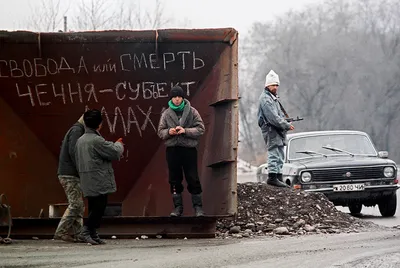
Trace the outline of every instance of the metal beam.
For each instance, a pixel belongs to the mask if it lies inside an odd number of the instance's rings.
[[[112,235],[122,239],[139,237],[145,235],[151,238],[160,235],[164,238],[211,238],[215,237],[216,225],[217,218],[212,216],[204,217],[181,217],[177,218],[167,217],[104,217],[102,221],[99,233],[102,238],[111,238]],[[37,218],[13,218],[11,236],[12,239],[31,239],[33,236],[41,239],[52,239],[59,222],[60,218],[47,218],[43,219]],[[0,226],[0,236],[5,236],[8,231],[8,226]]]

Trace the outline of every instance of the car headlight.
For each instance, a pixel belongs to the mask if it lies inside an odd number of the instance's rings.
[[[394,175],[394,168],[392,167],[385,167],[384,170],[384,176],[387,178],[393,177]]]
[[[306,182],[304,183],[310,182],[312,177],[310,172],[304,172],[301,174],[301,178],[302,182]]]

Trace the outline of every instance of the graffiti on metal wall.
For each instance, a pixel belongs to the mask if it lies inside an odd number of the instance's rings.
[[[141,82],[134,85],[130,82],[124,81],[116,84],[115,88],[96,88],[94,83],[89,83],[83,84],[78,82],[76,83],[68,83],[64,84],[50,83],[49,84],[43,83],[33,85],[24,83],[15,83],[15,87],[18,97],[25,97],[29,99],[32,107],[39,106],[45,106],[64,104],[85,103],[93,101],[99,104],[99,95],[107,95],[119,101],[126,100],[134,101],[140,99],[148,100],[149,99],[168,98],[168,93],[173,86],[180,85],[186,92],[187,96],[189,96],[193,86],[196,85],[196,81],[182,82],[172,82],[168,84],[165,82]]]
[[[84,56],[23,59],[16,60],[12,59],[0,59],[0,79],[12,79],[16,97],[23,99],[33,107],[57,107],[80,104],[92,106],[100,106],[105,119],[105,128],[112,134],[119,133],[124,136],[136,133],[139,137],[143,137],[143,133],[147,130],[156,132],[159,118],[165,108],[170,89],[177,85],[181,86],[189,97],[198,85],[198,81],[149,81],[140,79],[132,73],[134,82],[127,79],[125,74],[112,77],[113,73],[127,74],[141,70],[147,72],[158,71],[167,71],[171,69],[192,72],[202,69],[205,65],[205,61],[197,55],[195,51],[164,52],[158,57],[153,53],[128,53],[117,55],[113,60],[109,58],[103,63],[95,62],[98,58],[89,57],[89,61]],[[163,107],[151,105],[151,101],[146,107],[146,100],[156,100],[165,99]],[[111,75],[111,79],[105,83],[102,75]],[[63,76],[62,80],[56,77]]]
[[[180,51],[176,53],[169,52],[162,54],[162,60],[160,65],[157,59],[157,55],[153,53],[147,55],[144,53],[139,54],[139,56],[136,54],[122,54],[120,57],[120,66],[123,71],[128,71],[136,70],[142,68],[161,69],[167,70],[168,66],[176,62],[181,66],[182,70],[189,69],[195,70],[203,68],[205,64],[203,59],[197,57],[195,51]]]
[[[109,58],[106,63],[93,64],[92,69],[83,56],[79,56],[79,64],[73,65],[66,57],[60,57],[56,59],[52,58],[38,58],[18,60],[8,60],[0,59],[0,78],[10,77],[15,78],[45,77],[60,74],[63,72],[70,72],[74,74],[84,73],[89,74],[89,70],[93,70],[93,72],[119,72],[117,71],[129,72],[141,69],[160,69],[167,70],[171,64],[179,64],[183,70],[191,69],[196,70],[203,68],[205,64],[204,60],[198,57],[194,51],[180,51],[176,53],[170,52],[162,54],[161,59],[158,59],[156,54],[152,53],[147,55],[145,53],[135,54],[124,54],[120,55],[118,61],[113,62]]]

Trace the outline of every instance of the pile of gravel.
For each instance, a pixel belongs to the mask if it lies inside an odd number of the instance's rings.
[[[251,237],[269,235],[301,235],[319,233],[330,233],[357,232],[365,230],[376,225],[370,222],[362,221],[348,214],[338,211],[333,204],[322,193],[308,193],[303,191],[286,188],[280,188],[258,183],[237,184],[238,198],[238,212],[235,219],[222,219],[217,222],[217,229],[216,236],[224,238],[230,236],[239,238],[244,237]]]

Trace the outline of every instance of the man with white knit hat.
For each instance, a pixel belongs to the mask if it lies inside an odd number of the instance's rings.
[[[260,128],[265,142],[268,148],[268,175],[267,184],[279,187],[289,187],[288,185],[282,182],[282,169],[284,158],[284,147],[286,144],[286,132],[294,129],[294,126],[286,121],[284,109],[279,102],[277,95],[277,91],[280,83],[278,75],[272,70],[266,75],[265,85],[265,89],[261,94],[259,99],[258,120],[258,124]]]

